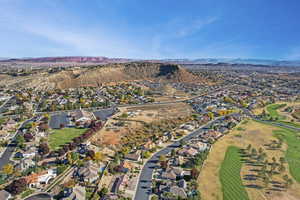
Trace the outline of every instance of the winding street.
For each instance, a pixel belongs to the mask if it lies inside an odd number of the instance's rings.
[[[204,125],[177,141],[156,153],[147,161],[142,169],[141,174],[138,181],[138,184],[134,198],[136,200],[149,200],[151,194],[152,176],[154,170],[157,166],[157,162],[158,162],[160,156],[163,155],[170,153],[172,150],[177,148],[180,146],[180,142],[182,141],[186,142],[193,138],[197,137],[203,133],[205,128],[207,128],[216,121],[224,119],[225,116],[217,118],[216,119]]]
[[[18,128],[14,135],[12,140],[11,140],[10,144],[8,144],[0,159],[0,168],[1,170],[3,166],[9,163],[11,157],[15,150],[16,146],[14,143],[14,141],[17,135],[18,134],[22,131],[19,130],[21,129],[27,124],[30,122],[34,121],[34,118],[30,118],[32,119],[29,119],[23,122]]]

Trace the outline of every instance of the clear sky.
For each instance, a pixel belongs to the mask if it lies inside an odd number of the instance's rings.
[[[0,57],[30,57],[53,56],[99,56],[137,58],[248,58],[300,60],[300,0],[0,0]]]

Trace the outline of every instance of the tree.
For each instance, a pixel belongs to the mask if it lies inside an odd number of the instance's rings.
[[[58,151],[58,155],[61,156],[62,156],[67,152],[62,148],[61,147]]]
[[[25,140],[23,136],[21,135],[17,135],[16,140],[16,142],[19,147],[23,147],[25,142]]]
[[[75,161],[72,157],[72,153],[74,152],[69,152],[67,155],[67,159],[70,164],[74,164],[75,162]]]
[[[263,153],[263,149],[260,147],[258,151],[260,155],[261,154]]]
[[[285,163],[285,158],[284,157],[280,157],[279,161],[281,164]]]
[[[210,112],[208,112],[208,116],[210,119],[211,120],[215,119],[214,118],[214,113]]]
[[[176,154],[176,150],[174,149],[172,149],[171,154],[171,155],[173,158]]]
[[[91,158],[92,160],[95,156],[95,152],[93,150],[89,150],[88,152],[87,150],[86,156]]]
[[[142,153],[142,157],[146,159],[150,157],[151,155],[152,154],[148,151],[145,151]]]
[[[7,164],[3,166],[2,171],[4,174],[9,175],[13,174],[14,173],[14,169],[13,165],[9,164]]]
[[[43,123],[39,125],[39,130],[43,131],[47,131],[49,128],[48,124],[47,123]]]
[[[288,188],[293,184],[293,180],[289,178],[289,176],[288,175],[284,175],[283,178],[283,179],[285,182],[285,187]]]
[[[197,179],[199,175],[200,172],[195,168],[194,167],[191,171],[191,176],[193,179]]]
[[[100,162],[104,160],[105,157],[103,153],[99,152],[96,152],[93,158],[96,162]]]
[[[168,162],[166,161],[160,161],[161,168],[163,169],[167,169],[168,165]]]
[[[12,194],[12,195],[16,195],[21,193],[26,190],[27,186],[27,183],[25,178],[21,178],[16,180],[15,180],[7,186],[6,185],[5,190]]]
[[[63,184],[63,186],[67,188],[71,188],[75,187],[76,183],[74,179],[70,179],[70,180]]]
[[[293,183],[293,181],[290,177],[287,181],[287,188],[289,188]]]
[[[250,152],[250,151],[252,147],[252,146],[253,145],[249,144],[246,149],[249,154]]]
[[[282,177],[284,181],[287,181],[289,179],[288,175],[285,175]]]
[[[286,170],[283,164],[282,163],[279,167],[279,169],[278,169],[280,173],[282,173]]]
[[[186,143],[184,140],[180,140],[179,142],[181,147],[187,144]]]
[[[39,149],[38,150],[41,155],[45,155],[49,153],[50,150],[47,143],[43,142],[45,143],[41,143],[39,146]]]
[[[165,155],[161,155],[159,158],[160,163],[161,162],[166,161],[166,156]]]
[[[251,157],[254,158],[257,156],[257,150],[254,148],[252,148],[251,153]]]
[[[99,191],[99,195],[102,199],[108,192],[108,189],[105,187],[101,188],[101,190]]]
[[[28,142],[32,140],[33,138],[32,134],[28,133],[26,133],[25,135],[24,133],[24,138],[26,142]]]
[[[154,194],[154,195],[151,196],[151,200],[159,200],[159,197],[158,196]]]
[[[265,189],[266,188],[267,188],[270,182],[269,177],[265,176],[263,179]]]

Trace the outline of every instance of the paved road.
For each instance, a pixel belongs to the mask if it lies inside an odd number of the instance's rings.
[[[180,140],[175,142],[172,144],[161,150],[152,156],[145,164],[141,172],[141,173],[138,184],[134,199],[137,200],[149,200],[151,194],[152,176],[154,169],[158,166],[157,163],[161,155],[164,155],[169,153],[174,149],[178,148],[180,146],[180,142],[181,140],[185,142],[200,135],[204,132],[204,129],[210,127],[211,124],[219,120],[225,119],[223,118],[225,117],[220,117],[210,122],[191,133]]]
[[[26,198],[25,200],[49,200],[53,199],[51,194],[47,193],[38,193],[40,194],[35,194],[31,196]]]
[[[279,126],[279,127],[291,129],[296,131],[300,132],[300,128],[295,128],[297,127],[290,126],[286,124],[283,124],[279,122],[266,120],[262,120],[258,118],[255,118],[255,120],[261,121],[272,125]]]
[[[239,108],[242,109],[245,114],[251,118],[255,120],[256,120],[267,123],[272,125],[279,126],[279,127],[291,129],[296,131],[300,131],[300,128],[299,128],[285,124],[283,124],[279,122],[267,120],[263,120],[257,116],[253,114],[252,113],[252,112],[245,108]]]
[[[0,159],[0,168],[1,170],[3,166],[9,163],[11,157],[15,150],[16,146],[14,143],[14,142],[11,142],[6,148]],[[15,134],[13,139],[11,140],[13,141],[15,141],[14,140],[17,135],[17,134],[21,133],[20,129],[21,129],[28,123],[34,120],[34,118],[30,118],[32,119],[29,119],[23,122],[19,127]]]
[[[4,112],[6,108],[6,106],[7,104],[12,102],[15,98],[13,95],[12,97],[11,97],[4,102],[0,107],[0,113]]]

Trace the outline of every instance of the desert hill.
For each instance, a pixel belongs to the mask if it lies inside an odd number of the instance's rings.
[[[178,65],[174,64],[148,63],[149,62],[134,62],[136,63],[111,64],[94,67],[90,68],[86,68],[67,70],[52,74],[48,78],[49,84],[57,88],[66,88],[88,86],[98,86],[102,84],[126,81],[141,80],[157,80],[165,82],[196,82],[203,83],[208,81],[195,75]]]

